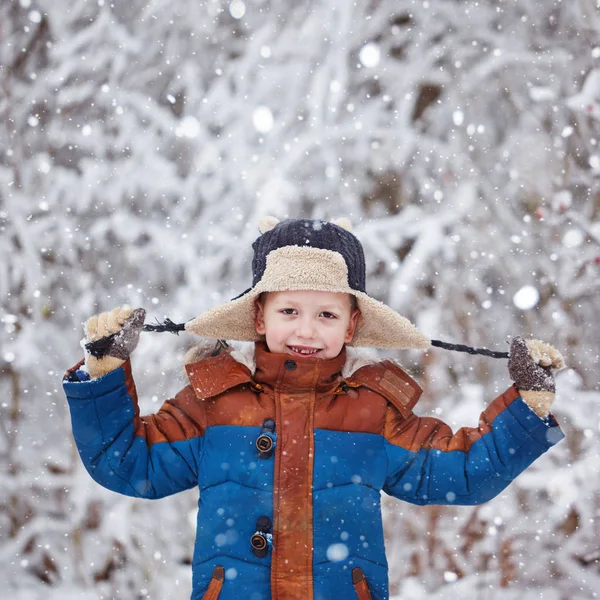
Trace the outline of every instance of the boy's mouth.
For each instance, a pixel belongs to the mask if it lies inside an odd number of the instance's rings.
[[[314,355],[319,352],[322,348],[316,348],[300,346],[288,346],[292,354],[295,354],[303,356],[310,356]]]

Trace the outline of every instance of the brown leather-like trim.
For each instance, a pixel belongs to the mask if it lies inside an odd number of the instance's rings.
[[[251,374],[248,368],[232,358],[229,353],[225,352],[215,357],[207,358],[191,364],[186,365],[186,371],[190,382],[195,392],[197,397],[202,399],[212,397],[241,384],[252,382]]]
[[[494,419],[501,413],[519,396],[519,391],[513,386],[495,399],[481,415],[478,427],[464,427],[453,433],[450,427],[438,419],[430,417],[418,417],[413,414],[406,420],[391,407],[388,411],[384,428],[384,436],[391,443],[402,447],[410,451],[415,452],[422,448],[429,449],[435,449],[448,452],[457,450],[467,452],[474,443],[491,430]]]
[[[359,384],[380,394],[396,407],[399,412],[406,418],[410,415],[413,408],[420,398],[422,390],[415,380],[413,379],[397,365],[390,361],[368,365],[357,370],[348,381],[353,386]]]
[[[63,377],[63,379],[68,379],[69,375],[80,368],[84,363],[85,361],[86,360],[82,359],[75,365],[66,371]]]
[[[220,566],[216,566],[213,572],[211,580],[206,592],[205,593],[202,600],[218,600],[220,593],[224,583],[225,575],[224,567]]]
[[[352,579],[353,583],[357,596],[358,600],[373,600],[367,583],[366,578],[362,569],[357,567],[352,570]]]
[[[309,404],[308,435],[309,448],[308,449],[308,462],[306,474],[306,521],[308,525],[306,534],[308,551],[306,558],[307,562],[306,566],[307,576],[308,593],[305,597],[309,600],[313,599],[313,530],[314,526],[313,517],[313,482],[314,460],[315,449],[314,446],[314,425],[315,415],[316,393],[313,392],[313,396],[310,400]],[[316,388],[319,375],[319,369],[315,369],[314,387]]]
[[[162,442],[174,442],[186,440],[202,435],[207,426],[206,413],[202,404],[198,401],[189,385],[178,393],[175,399],[167,400],[156,414],[141,417],[137,414],[139,410],[136,403],[136,412],[135,435],[139,437],[144,437],[149,445]]]
[[[149,446],[156,443],[182,441],[203,435],[206,428],[212,425],[242,425],[257,426],[263,423],[264,419],[273,417],[273,403],[266,398],[258,400],[256,392],[252,391],[250,385],[244,387],[242,384],[252,383],[249,370],[227,354],[203,360],[188,366],[191,381],[198,385],[195,390],[191,384],[182,390],[173,398],[165,401],[157,413],[140,417],[135,386],[129,361],[123,364],[126,385],[135,405],[135,435],[146,439]]]
[[[321,370],[320,363],[309,364],[298,361],[297,370],[286,373],[283,359],[281,361],[275,390],[276,404],[276,419],[278,431],[277,445],[275,449],[273,514],[274,520],[274,532],[271,572],[272,598],[278,600],[296,600],[300,598],[310,600],[314,598],[312,569],[313,545],[313,506],[312,489],[314,442],[313,426],[314,422],[315,391]],[[302,391],[294,392],[289,389],[288,378],[307,382]]]
[[[279,547],[281,520],[280,516],[281,508],[280,489],[281,491],[281,476],[282,462],[281,451],[283,444],[283,438],[282,431],[278,433],[279,442],[276,447],[274,464],[273,503],[273,526],[274,544],[272,550],[271,577],[272,598],[277,600],[278,580],[279,582],[278,566],[280,562],[279,555]],[[282,410],[279,391],[276,394],[276,414],[275,421],[278,425],[282,423]]]
[[[125,373],[125,381],[128,392],[132,399],[135,405],[135,412],[136,416],[139,414],[138,399],[137,391],[132,372],[131,364],[131,360],[127,360],[123,363],[122,367]]]

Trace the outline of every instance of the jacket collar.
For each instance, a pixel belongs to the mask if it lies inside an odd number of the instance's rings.
[[[336,358],[326,359],[306,357],[293,357],[288,354],[274,353],[269,352],[264,342],[257,342],[255,351],[256,369],[254,378],[257,383],[289,392],[314,389],[318,391],[325,391],[338,386],[339,382],[342,377],[341,372],[346,360],[345,347]]]
[[[238,385],[252,382],[252,375],[249,369],[234,359],[228,351],[216,356],[212,356],[185,365],[186,372],[190,383],[197,397],[202,399],[212,397]]]
[[[344,349],[335,359],[298,358],[283,354],[270,353],[264,343],[233,343],[229,350],[214,357],[215,344],[212,340],[209,344],[195,346],[187,354],[185,360],[185,369],[189,381],[199,398],[205,398],[217,395],[237,385],[254,382],[273,387],[278,384],[289,390],[310,387],[325,391],[338,384],[341,377],[347,377],[360,367],[377,362],[377,358],[370,352],[362,353],[352,349]],[[297,367],[293,370],[287,369],[284,363],[292,359]]]
[[[367,387],[386,397],[406,417],[419,399],[421,390],[417,383],[397,365],[389,361],[379,362],[374,352],[345,348],[337,358],[326,360],[311,358],[293,358],[286,354],[269,353],[264,343],[246,343],[235,345],[228,351],[215,356],[211,356],[215,348],[214,341],[206,346],[193,348],[186,357],[186,370],[188,378],[198,398],[212,397],[238,385],[260,383],[272,388],[279,384],[281,390],[289,392],[312,388],[324,392],[336,387],[342,377],[353,387]],[[285,361],[293,360],[297,368],[286,370]]]

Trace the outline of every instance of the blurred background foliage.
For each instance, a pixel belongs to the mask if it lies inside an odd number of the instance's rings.
[[[151,318],[185,321],[241,292],[250,285],[251,246],[260,216],[325,218],[350,217],[367,253],[368,291],[412,320],[430,337],[505,350],[513,334],[545,338],[563,351],[570,368],[559,375],[556,413],[569,438],[538,462],[498,498],[480,508],[415,507],[387,500],[385,518],[392,591],[404,600],[445,597],[592,599],[600,588],[599,387],[598,293],[600,286],[600,15],[597,0],[538,2],[533,0],[425,1],[212,1],[0,0],[0,392],[0,571],[12,598],[185,598],[189,595],[196,491],[152,503],[120,497],[96,486],[78,463],[60,383],[63,371],[80,359],[81,323],[92,314],[125,303],[146,308]],[[435,351],[392,355],[421,380],[426,392],[417,412],[439,415],[454,426],[476,425],[479,411],[509,384],[505,361]],[[184,385],[180,365],[191,338],[146,334],[133,360],[144,411],[151,412]]]

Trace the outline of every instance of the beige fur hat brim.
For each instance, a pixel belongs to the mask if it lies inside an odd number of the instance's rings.
[[[185,329],[200,336],[217,339],[247,341],[261,341],[265,338],[255,332],[255,301],[262,292],[309,290],[349,293],[356,297],[360,314],[353,340],[348,345],[360,347],[426,349],[430,347],[431,341],[416,328],[410,321],[382,303],[362,292],[349,288],[347,264],[338,252],[313,247],[285,246],[269,252],[266,261],[266,268],[260,281],[249,291],[242,296],[206,312],[186,324]]]

